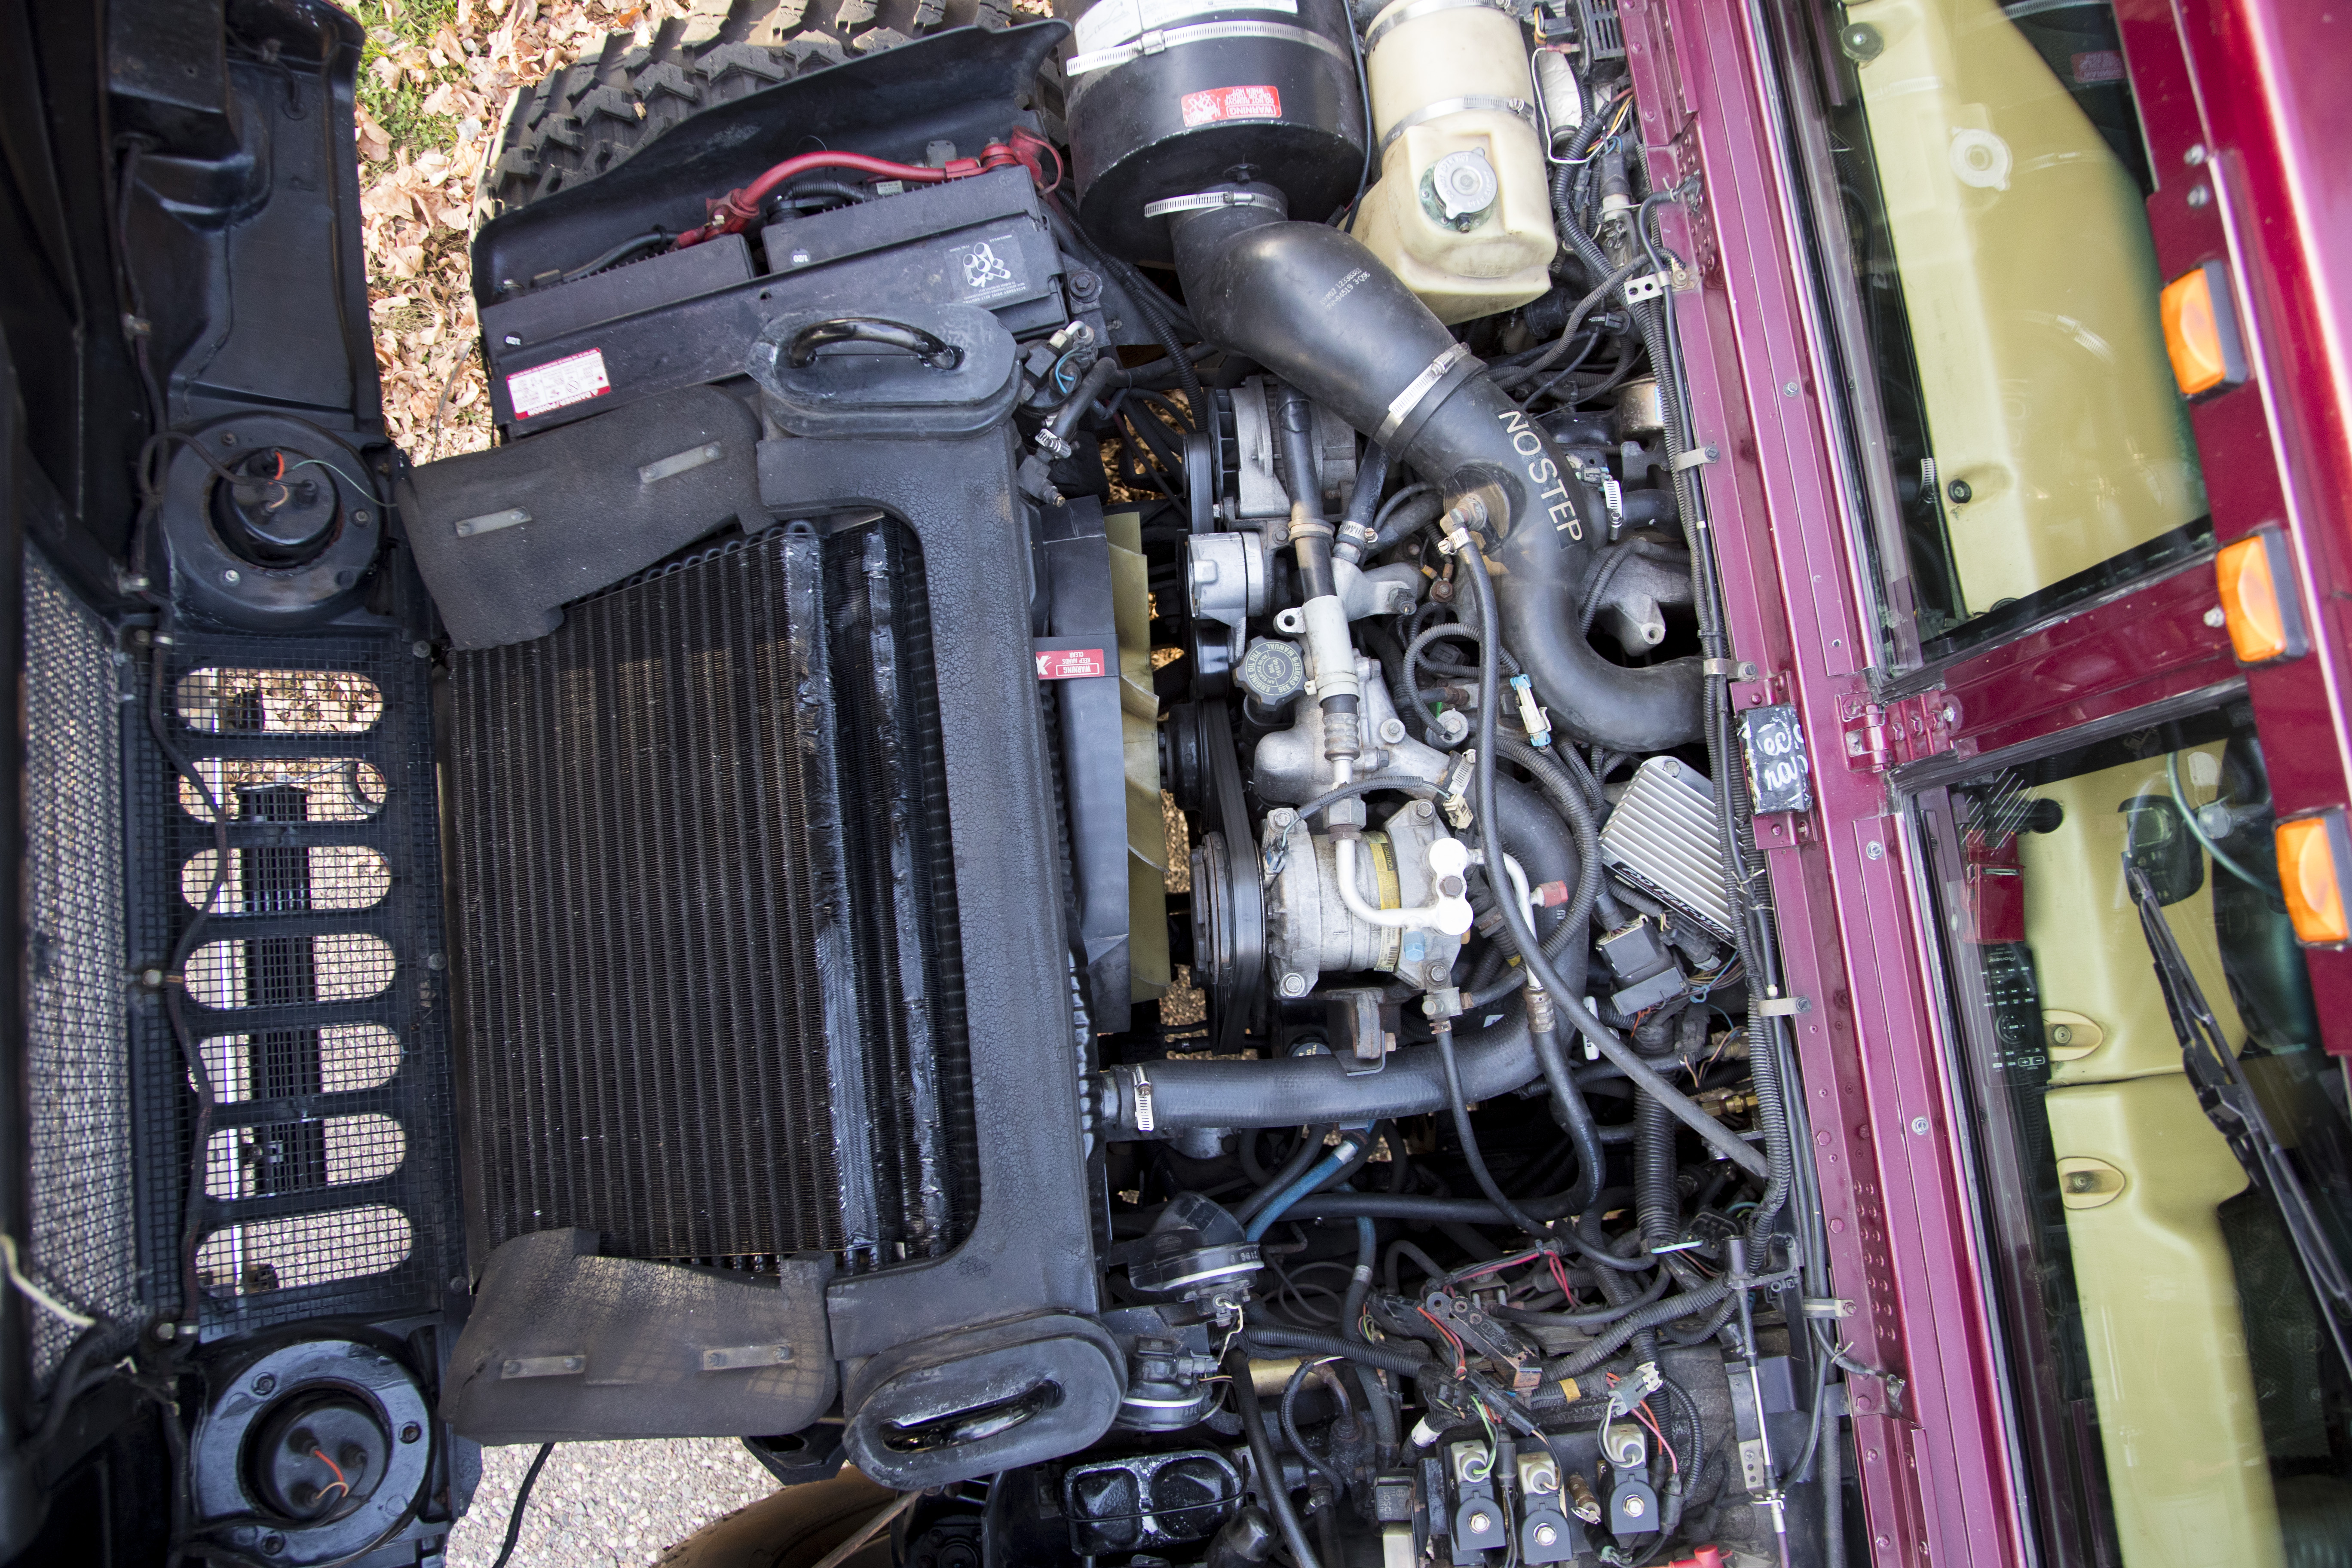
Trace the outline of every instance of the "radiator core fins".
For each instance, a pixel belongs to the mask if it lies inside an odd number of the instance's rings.
[[[558,631],[532,642],[455,656],[449,685],[452,853],[460,930],[456,968],[473,1257],[517,1235],[573,1226],[599,1230],[609,1250],[638,1258],[754,1266],[792,1252],[836,1251],[854,1268],[940,1252],[960,1237],[971,1208],[969,1092],[952,882],[919,565],[911,539],[887,522],[824,538],[798,525],[702,554],[571,607]]]

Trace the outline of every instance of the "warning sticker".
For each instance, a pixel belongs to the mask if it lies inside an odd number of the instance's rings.
[[[963,303],[974,303],[1021,291],[1026,286],[1018,237],[1008,232],[950,248],[954,276]]]
[[[1183,121],[1188,127],[1224,121],[1280,118],[1283,112],[1278,89],[1273,85],[1247,85],[1204,90],[1183,95],[1181,101]]]
[[[1038,679],[1064,679],[1103,676],[1108,672],[1104,649],[1098,648],[1071,648],[1067,649],[1042,649],[1035,652]]]
[[[527,419],[607,394],[611,388],[601,350],[591,350],[510,374],[506,378],[509,397],[516,420]]]

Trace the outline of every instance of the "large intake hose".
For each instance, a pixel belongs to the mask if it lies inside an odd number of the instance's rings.
[[[1283,219],[1280,193],[1261,185],[1202,193],[1223,198],[1171,218],[1175,254],[1190,310],[1211,343],[1250,357],[1330,409],[1444,490],[1451,504],[1476,497],[1499,534],[1491,552],[1503,640],[1521,662],[1558,727],[1578,739],[1639,754],[1680,746],[1699,738],[1704,683],[1699,661],[1688,658],[1638,669],[1609,663],[1580,632],[1580,596],[1590,572],[1600,509],[1545,433],[1487,378],[1483,365],[1363,244],[1336,229]]]

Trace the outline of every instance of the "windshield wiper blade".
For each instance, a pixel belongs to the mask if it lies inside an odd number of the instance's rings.
[[[2210,1121],[2221,1131],[2252,1183],[2272,1198],[2341,1360],[2352,1371],[2352,1338],[2347,1338],[2347,1321],[2352,1321],[2352,1277],[2322,1226],[2299,1176],[2272,1129],[2267,1115],[2232,1053],[2172,932],[2150,878],[2126,855],[2125,874],[2183,1055],[2185,1072]]]

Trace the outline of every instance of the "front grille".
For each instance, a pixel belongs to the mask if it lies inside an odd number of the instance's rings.
[[[824,537],[798,524],[662,569],[572,609],[552,636],[453,660],[449,784],[471,1233],[478,1253],[537,1229],[585,1226],[628,1256],[754,1268],[783,1253],[835,1250],[856,1267],[942,1252],[964,1233],[971,1200],[970,1105],[952,881],[921,574],[912,539],[886,522]]]
[[[379,1316],[435,1307],[456,1271],[456,1198],[446,1178],[450,1117],[429,665],[397,628],[348,628],[266,637],[182,627],[167,647],[126,668],[137,700],[121,704],[132,801],[133,969],[163,973],[184,945],[184,1019],[216,1105],[200,1161],[194,1147],[194,1078],[181,1042],[151,987],[136,991],[132,1016],[143,1297],[154,1310],[177,1310],[189,1262],[206,1334],[257,1329],[320,1315]],[[182,774],[155,745],[147,718],[152,666],[162,664],[163,731],[196,777]],[[183,1218],[197,1165],[197,1251],[183,1259]]]

